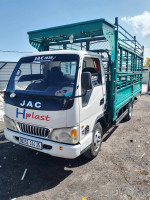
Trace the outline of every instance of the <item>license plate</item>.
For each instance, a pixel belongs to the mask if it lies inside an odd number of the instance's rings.
[[[27,146],[32,147],[36,149],[42,149],[42,143],[40,142],[35,141],[23,138],[19,137],[19,144],[21,144]]]

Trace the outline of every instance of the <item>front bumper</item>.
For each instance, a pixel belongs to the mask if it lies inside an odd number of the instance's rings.
[[[75,145],[71,145],[59,143],[42,139],[40,138],[33,137],[16,132],[6,129],[4,129],[4,134],[6,138],[7,139],[12,142],[16,144],[22,145],[18,143],[20,142],[19,141],[18,138],[20,137],[36,141],[41,142],[42,142],[43,146],[43,148],[42,150],[35,149],[31,147],[27,147],[30,148],[31,148],[35,150],[40,151],[44,153],[50,154],[50,155],[58,157],[67,158],[73,159],[79,156],[81,152],[81,145],[79,144]],[[51,146],[51,149],[45,148],[44,147],[45,145]],[[63,150],[59,150],[60,146],[61,146]]]

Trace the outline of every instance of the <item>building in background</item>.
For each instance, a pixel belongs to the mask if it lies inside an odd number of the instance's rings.
[[[143,78],[142,82],[143,84],[147,84],[147,90],[149,94],[150,92],[150,58],[147,57],[145,63],[144,62],[143,73]]]
[[[6,89],[8,82],[13,71],[16,65],[16,62],[10,62],[0,61],[0,91],[2,91]]]

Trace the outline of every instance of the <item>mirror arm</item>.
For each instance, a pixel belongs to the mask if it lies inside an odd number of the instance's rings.
[[[76,99],[74,98],[84,97],[87,93],[87,89],[84,93],[84,94],[78,96],[68,97],[69,100]]]

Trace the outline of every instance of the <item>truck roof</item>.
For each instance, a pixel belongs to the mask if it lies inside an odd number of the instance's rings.
[[[97,55],[99,54],[90,51],[80,50],[54,50],[50,51],[46,51],[33,53],[28,54],[22,57],[27,57],[34,56],[43,55],[58,54],[76,54],[80,56],[87,55],[99,56]]]

